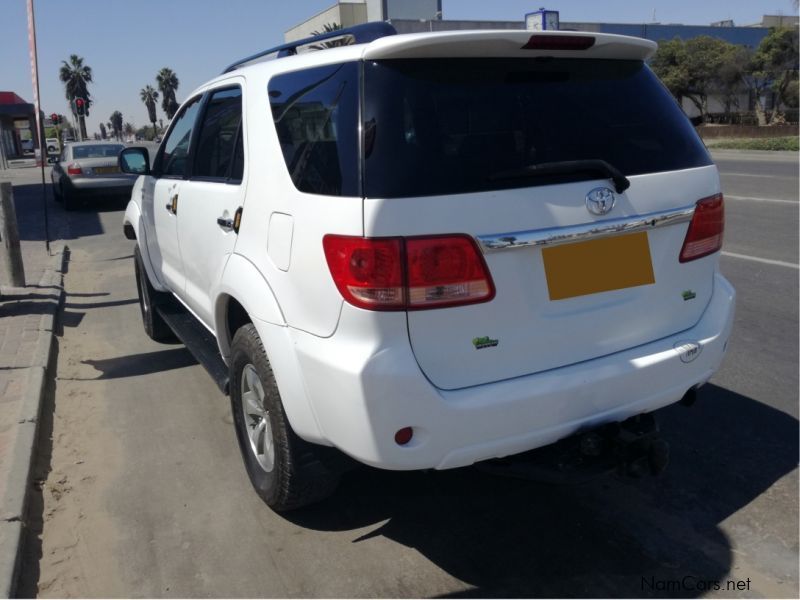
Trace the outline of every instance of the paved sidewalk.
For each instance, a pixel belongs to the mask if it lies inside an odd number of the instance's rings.
[[[64,243],[53,243],[48,254],[42,236],[30,235],[32,229],[39,229],[39,215],[27,205],[20,211],[21,204],[36,198],[41,202],[40,193],[32,193],[33,185],[41,182],[41,170],[29,168],[18,168],[0,172],[0,181],[11,181],[13,186],[26,186],[27,193],[14,196],[18,213],[26,288],[7,287],[8,277],[0,266],[0,598],[13,595],[20,546],[24,524],[31,466],[36,443],[41,402],[45,389],[46,376],[53,340],[56,313],[63,294],[62,273],[64,257]]]

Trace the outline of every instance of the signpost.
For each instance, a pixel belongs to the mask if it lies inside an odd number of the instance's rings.
[[[38,140],[40,157],[39,162],[41,168],[42,190],[42,195],[44,214],[44,221],[46,248],[47,252],[50,252],[49,228],[48,219],[47,198],[45,177],[46,147],[43,125],[41,117],[41,112],[39,92],[38,65],[38,60],[36,40],[33,0],[27,0],[28,32],[30,58],[31,62],[34,102],[36,117],[36,128]]]

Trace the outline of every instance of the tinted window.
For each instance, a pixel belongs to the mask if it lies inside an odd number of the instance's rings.
[[[359,196],[357,126],[358,102],[358,66],[355,62],[290,73],[273,78],[268,85],[272,114],[285,161],[295,186],[302,191],[316,194],[350,196]]]
[[[365,65],[364,156],[365,196],[377,197],[417,196],[461,193],[546,184],[565,180],[564,176],[541,179],[494,179],[497,174],[541,163],[602,158],[627,175],[682,169],[712,164],[708,154],[684,114],[650,70],[639,61],[556,59],[428,59],[369,62]],[[591,173],[582,175],[586,179],[598,177]]]
[[[238,174],[231,174],[237,147],[241,148],[240,131],[242,112],[241,91],[239,87],[214,92],[207,103],[199,132],[192,173],[192,177],[202,177],[220,180],[241,179],[242,162],[237,166]]]
[[[159,169],[161,175],[181,177],[185,175],[191,137],[194,124],[200,104],[199,97],[191,101],[177,117],[175,123],[166,140],[162,145],[163,151],[161,158]]]

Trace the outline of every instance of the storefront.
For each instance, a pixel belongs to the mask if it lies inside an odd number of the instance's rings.
[[[21,158],[27,156],[33,156],[36,147],[35,124],[35,109],[33,104],[28,103],[14,92],[0,91],[0,142],[8,159]]]

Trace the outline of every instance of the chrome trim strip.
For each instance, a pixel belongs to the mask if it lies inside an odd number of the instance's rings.
[[[673,225],[690,221],[695,210],[695,204],[679,208],[643,214],[633,217],[625,217],[575,225],[571,226],[483,235],[475,236],[484,252],[488,252],[534,246],[552,246],[641,231]]]

